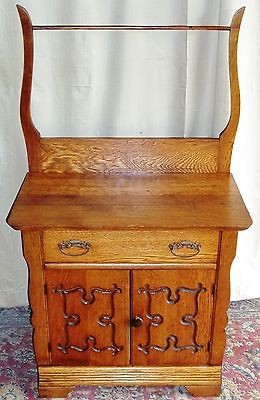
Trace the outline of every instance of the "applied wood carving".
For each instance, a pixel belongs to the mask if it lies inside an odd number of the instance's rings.
[[[87,296],[86,291],[83,287],[75,287],[68,289],[64,289],[62,285],[53,289],[53,293],[61,295],[63,302],[63,313],[65,322],[64,329],[64,337],[63,344],[58,343],[57,349],[62,351],[66,355],[70,349],[81,352],[87,351],[89,349],[97,353],[100,353],[104,351],[111,351],[113,355],[114,355],[123,350],[123,346],[116,345],[115,340],[115,325],[112,321],[115,313],[114,304],[114,294],[122,292],[122,289],[113,284],[111,289],[106,289],[98,287],[91,288],[89,296]],[[93,336],[86,336],[84,340],[86,344],[81,347],[69,343],[69,328],[78,325],[81,321],[80,316],[75,313],[68,313],[67,308],[67,295],[77,292],[79,292],[81,296],[80,302],[85,305],[92,305],[95,301],[95,293],[104,294],[110,294],[110,302],[111,310],[110,314],[101,314],[98,319],[98,324],[103,327],[111,327],[111,343],[109,346],[97,347],[97,339]]]
[[[147,311],[145,315],[149,322],[147,326],[147,340],[145,345],[139,343],[138,349],[148,356],[150,350],[153,350],[161,352],[165,352],[170,348],[175,351],[179,351],[191,349],[193,354],[203,347],[198,344],[196,339],[197,333],[197,326],[196,317],[198,313],[198,297],[200,293],[206,292],[206,288],[203,287],[201,283],[199,283],[196,289],[192,289],[185,287],[180,287],[176,288],[172,298],[172,292],[170,288],[165,286],[154,289],[151,289],[148,284],[138,290],[138,293],[147,295]],[[169,304],[175,304],[179,302],[181,298],[180,292],[194,294],[194,309],[193,313],[186,314],[181,317],[180,322],[183,325],[192,327],[192,336],[191,343],[183,346],[178,346],[179,339],[175,334],[171,334],[167,337],[165,346],[161,346],[151,343],[151,327],[157,327],[163,323],[163,317],[160,313],[154,314],[151,312],[152,304],[152,296],[162,292],[166,294],[166,302]]]

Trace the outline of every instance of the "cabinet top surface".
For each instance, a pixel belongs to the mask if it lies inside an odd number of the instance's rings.
[[[179,174],[155,176],[97,176],[93,177],[80,174],[65,174],[29,173],[26,177],[10,212],[7,221],[13,228],[21,230],[28,229],[165,229],[188,228],[245,229],[249,227],[252,222],[233,178],[230,174]]]

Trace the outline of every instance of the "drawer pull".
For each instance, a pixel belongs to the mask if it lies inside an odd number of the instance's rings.
[[[86,254],[89,250],[91,246],[89,242],[73,239],[71,239],[67,241],[63,241],[59,243],[58,242],[58,247],[61,253],[62,253],[69,256],[80,256]]]
[[[174,242],[170,244],[169,243],[169,248],[172,254],[177,257],[182,258],[190,258],[195,256],[199,253],[201,248],[201,244],[197,242],[187,241],[189,240],[182,240],[184,241]],[[188,253],[182,253],[181,250],[184,249],[184,248],[192,250],[192,252],[187,254]]]

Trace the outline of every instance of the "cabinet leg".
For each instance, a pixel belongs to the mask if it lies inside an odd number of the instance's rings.
[[[219,396],[219,395],[221,391],[221,385],[207,386],[191,386],[187,385],[186,387],[185,385],[187,392],[195,397],[212,397]]]

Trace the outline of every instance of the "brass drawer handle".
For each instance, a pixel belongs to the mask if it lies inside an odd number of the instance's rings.
[[[141,327],[143,323],[143,319],[139,316],[136,316],[130,320],[130,324],[131,326],[136,328]]]
[[[67,241],[63,241],[59,243],[58,242],[58,247],[61,252],[65,255],[72,256],[80,256],[86,254],[89,250],[91,246],[89,242],[73,239],[71,239]]]
[[[175,242],[169,244],[169,248],[172,254],[177,257],[182,258],[190,258],[195,256],[199,253],[201,248],[201,244],[197,242],[194,242],[186,240],[181,240],[183,241]],[[183,254],[180,252],[177,251],[184,249],[182,248],[185,248],[193,250],[193,252],[189,254]]]

